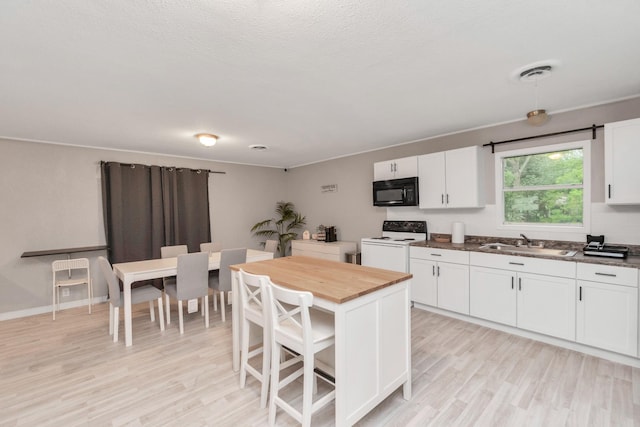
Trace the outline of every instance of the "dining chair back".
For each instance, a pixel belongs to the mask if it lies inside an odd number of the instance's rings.
[[[205,326],[209,328],[208,301],[208,275],[209,255],[205,252],[198,252],[196,253],[177,255],[177,269],[176,284],[170,284],[165,287],[165,293],[167,317],[167,324],[170,324],[170,296],[178,301],[178,307],[180,334],[184,334],[183,306],[182,302],[187,300],[202,298],[202,307],[204,311],[205,322]]]
[[[278,241],[276,240],[266,240],[265,244],[264,251],[274,253],[272,254],[276,255],[278,248]]]
[[[246,261],[247,248],[238,248],[236,249],[222,249],[220,257],[220,265],[218,277],[210,277],[209,286],[213,291],[213,302],[214,310],[217,311],[217,293],[220,293],[220,302],[222,321],[226,322],[225,312],[224,293],[232,290],[232,274],[229,265],[240,264],[247,262]]]
[[[56,317],[56,312],[59,308],[60,299],[59,290],[62,287],[68,287],[82,285],[87,285],[87,291],[89,310],[89,314],[91,314],[92,308],[92,285],[89,260],[86,258],[76,258],[78,259],[57,260],[52,262],[53,283],[52,292],[52,301],[53,321]],[[84,273],[80,272],[84,269]],[[74,271],[76,275],[74,278]],[[81,276],[77,277],[79,273]]]
[[[270,328],[264,326],[268,324],[268,313],[264,308],[262,294],[263,285],[269,282],[269,276],[255,275],[239,270],[239,284],[238,289],[240,294],[241,314],[241,319],[243,323],[241,330],[241,355],[240,378],[240,387],[245,388],[247,372],[261,382],[261,394],[260,407],[265,409],[267,401],[269,382],[271,352],[270,351]],[[251,324],[262,328],[262,344],[255,347],[250,351]],[[258,370],[249,364],[249,360],[262,354],[262,372]]]
[[[182,254],[188,254],[188,249],[187,245],[174,245],[172,246],[165,246],[161,247],[161,258],[172,258]],[[169,276],[167,277],[163,277],[163,287],[171,284],[175,285],[176,281],[176,276]]]
[[[263,288],[262,293],[267,309],[271,334],[271,376],[269,414],[269,425],[274,425],[278,406],[304,426],[309,426],[313,414],[335,399],[335,386],[327,376],[319,375],[316,376],[334,385],[332,390],[313,402],[316,363],[315,354],[333,345],[335,341],[334,316],[326,312],[313,309],[313,295],[309,292],[297,291],[279,286],[270,281]],[[303,375],[303,385],[302,410],[298,411],[280,396],[280,391]],[[290,374],[280,382],[279,376],[280,371],[300,362],[304,363],[303,367]],[[281,352],[284,347],[300,355],[281,362]]]
[[[208,242],[206,243],[201,243],[200,246],[200,251],[203,252],[213,253],[214,252],[220,252],[222,249],[222,244],[218,242]]]
[[[118,342],[119,316],[119,308],[123,306],[123,295],[120,289],[119,281],[110,263],[105,257],[99,256],[98,261],[99,266],[107,283],[108,289],[109,315],[109,334],[113,336],[113,342]],[[146,285],[131,289],[131,305],[143,302],[149,302],[150,317],[152,322],[155,322],[155,314],[153,305],[153,301],[157,299],[158,305],[158,317],[160,325],[160,329],[164,332],[164,318],[162,296],[162,291],[151,285]]]

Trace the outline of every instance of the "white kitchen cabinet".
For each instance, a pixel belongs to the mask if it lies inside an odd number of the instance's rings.
[[[480,207],[484,206],[484,189],[483,159],[480,145],[418,156],[418,169],[420,202],[419,207],[423,209],[444,208],[459,208]]]
[[[470,266],[470,315],[476,317],[512,326],[516,326],[517,322],[516,302],[515,275],[513,271],[475,266]]]
[[[527,273],[518,273],[517,282],[517,326],[520,328],[569,340],[575,340],[576,311],[575,295],[576,291],[576,280],[572,279]]]
[[[477,317],[568,340],[575,340],[575,262],[569,262],[523,257],[472,252],[470,258],[471,267],[470,274],[470,315]],[[530,272],[546,272],[544,275]]]
[[[605,200],[607,204],[640,204],[640,169],[637,164],[640,157],[640,118],[605,124]]]
[[[357,248],[357,242],[338,241],[334,242],[324,242],[313,240],[296,240],[292,242],[292,256],[305,256],[319,258],[329,260],[344,262],[346,261],[346,254],[352,252],[356,252]]]
[[[464,314],[469,314],[469,253],[464,251],[447,250],[432,248],[415,247],[410,247],[410,271],[413,275],[411,296],[413,301]]]
[[[374,181],[378,181],[385,180],[405,178],[418,176],[418,168],[417,155],[409,157],[374,163]]]
[[[592,264],[578,264],[577,273],[578,280],[577,329],[577,342],[632,356],[638,356],[637,340],[638,328],[638,269]]]

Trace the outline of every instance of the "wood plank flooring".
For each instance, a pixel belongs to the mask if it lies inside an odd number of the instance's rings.
[[[200,313],[188,315],[185,321],[185,335],[179,336],[177,317],[163,334],[149,318],[148,305],[134,306],[134,346],[124,347],[122,330],[119,343],[113,343],[108,334],[108,305],[99,304],[90,316],[84,307],[61,311],[54,322],[49,314],[0,322],[0,426],[261,426],[267,424],[267,409],[259,409],[259,384],[249,377],[246,389],[239,389],[238,375],[231,370],[231,336],[230,317],[222,324],[219,312],[211,312],[211,326],[206,330]],[[640,370],[627,366],[419,310],[412,309],[413,399],[404,401],[399,389],[357,424],[363,426],[640,426]],[[335,408],[330,405],[313,418],[313,426],[331,426]],[[290,417],[279,411],[276,424],[286,426],[298,425]]]

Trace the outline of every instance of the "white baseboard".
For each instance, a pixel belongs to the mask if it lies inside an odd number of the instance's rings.
[[[26,317],[46,313],[52,313],[53,305],[46,306],[43,306],[14,311],[10,312],[0,313],[0,321]],[[67,309],[88,305],[88,300],[86,299],[60,303],[60,311]],[[92,301],[93,305],[106,302],[107,300],[107,296],[103,296],[101,297],[94,297]]]

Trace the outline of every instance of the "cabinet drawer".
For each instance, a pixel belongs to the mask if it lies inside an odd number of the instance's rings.
[[[560,277],[575,278],[576,272],[576,263],[569,261],[561,261],[537,258],[521,256],[506,255],[476,252],[470,253],[470,264],[483,267],[494,268],[553,276]]]
[[[410,258],[422,259],[426,260],[435,261],[447,262],[461,264],[469,264],[469,252],[466,251],[450,250],[434,248],[416,247],[412,246],[410,249]]]
[[[306,251],[337,255],[340,254],[341,246],[336,244],[328,243],[307,242],[303,242],[293,241],[292,244],[292,248],[301,251]]]
[[[634,287],[638,287],[638,269],[634,268],[624,267],[610,266],[598,264],[582,263],[578,263],[577,268],[577,278],[583,280],[607,283],[615,284]]]

